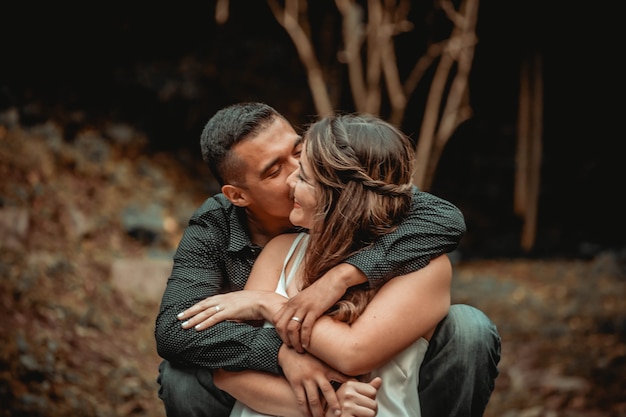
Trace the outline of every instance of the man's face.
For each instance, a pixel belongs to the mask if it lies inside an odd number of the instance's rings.
[[[247,165],[244,182],[241,186],[248,202],[247,210],[261,221],[283,221],[288,219],[290,211],[293,207],[293,201],[287,179],[289,175],[297,169],[301,150],[301,138],[289,123],[281,118],[277,118],[274,122],[257,136],[236,145],[233,150]]]

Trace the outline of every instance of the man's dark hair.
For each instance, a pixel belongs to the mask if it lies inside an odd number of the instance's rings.
[[[245,162],[237,158],[231,151],[233,146],[248,138],[254,137],[270,125],[277,117],[284,118],[281,114],[269,105],[258,102],[245,102],[228,106],[218,111],[206,124],[201,135],[200,143],[203,160],[209,167],[216,180],[222,185],[243,180],[242,176],[245,171]]]

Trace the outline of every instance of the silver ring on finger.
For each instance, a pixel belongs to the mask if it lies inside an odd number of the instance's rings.
[[[294,316],[290,319],[299,323],[301,323],[301,319],[298,317]]]
[[[215,306],[215,308],[216,312],[220,312],[221,309],[219,305],[217,306]]]

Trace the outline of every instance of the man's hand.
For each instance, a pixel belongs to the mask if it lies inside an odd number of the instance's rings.
[[[337,392],[339,398],[341,409],[341,414],[332,413],[331,410],[327,410],[326,417],[335,417],[339,415],[342,417],[372,417],[376,415],[378,410],[378,405],[376,399],[376,395],[382,384],[381,377],[376,377],[368,383],[351,380],[343,383]]]
[[[337,396],[330,381],[344,382],[350,379],[345,375],[338,372],[308,353],[301,354],[283,344],[279,351],[279,364],[297,399],[298,406],[304,416],[325,417],[324,404],[331,414],[339,412],[340,406]],[[319,397],[321,392],[323,398]]]
[[[343,296],[348,287],[366,282],[367,279],[363,273],[355,267],[346,263],[342,263],[333,268],[310,286],[288,300],[286,304],[275,314],[272,320],[279,335],[286,345],[292,347],[298,352],[302,353],[309,343],[314,322]]]

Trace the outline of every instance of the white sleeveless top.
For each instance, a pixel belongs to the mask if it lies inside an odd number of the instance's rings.
[[[382,367],[371,372],[371,377],[380,376],[382,380],[382,385],[377,394],[378,410],[377,417],[421,417],[420,405],[418,394],[419,370],[428,346],[428,342],[424,338],[420,338],[393,358]],[[298,268],[304,257],[309,237],[308,233],[300,233],[294,241],[285,259],[276,292],[287,297],[286,289],[293,279]],[[254,411],[237,400],[229,417],[272,417]],[[288,276],[285,276],[285,267],[295,254],[294,261]],[[266,322],[264,327],[272,327],[272,323]],[[302,241],[302,245],[298,249],[298,244]]]

